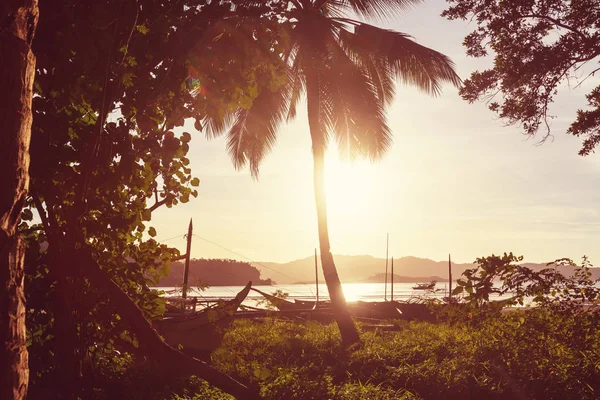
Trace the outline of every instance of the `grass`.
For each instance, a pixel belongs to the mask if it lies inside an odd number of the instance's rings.
[[[397,332],[361,331],[362,344],[352,351],[343,351],[336,324],[296,323],[274,320],[255,322],[244,320],[236,321],[226,334],[222,346],[212,354],[212,363],[216,368],[257,389],[264,399],[328,399],[337,400],[446,399],[574,399],[583,400],[600,398],[600,315],[590,313],[582,315],[556,314],[542,310],[527,312],[516,312],[482,318],[453,318],[451,322],[397,322],[401,329]],[[103,368],[103,383],[90,398],[101,399],[109,398],[191,400],[210,399],[223,400],[232,398],[195,377],[169,380],[161,373],[163,366],[136,363],[132,358],[109,359]]]
[[[238,321],[226,336],[222,347],[212,354],[213,363],[219,369],[243,381],[257,386],[266,399],[477,399],[595,399],[600,397],[600,328],[596,316],[561,317],[541,311],[503,315],[478,323],[406,323],[399,332],[362,332],[362,347],[350,354],[340,348],[340,338],[335,325],[299,324],[272,320],[264,323]]]

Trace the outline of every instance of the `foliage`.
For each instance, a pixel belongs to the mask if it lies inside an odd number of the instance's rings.
[[[396,324],[398,332],[370,331],[361,334],[362,346],[351,353],[342,351],[339,334],[332,327],[311,323],[301,324],[272,320],[261,323],[238,321],[226,335],[222,347],[212,354],[212,360],[217,367],[238,378],[259,386],[265,398],[294,398],[298,399],[329,398],[363,398],[398,398],[457,399],[465,398],[595,399],[600,392],[600,381],[596,378],[600,372],[600,312],[597,306],[599,287],[590,278],[590,264],[586,256],[579,267],[566,258],[558,260],[538,272],[517,264],[523,259],[510,254],[477,258],[478,266],[465,272],[453,295],[464,294],[462,303],[430,307],[439,314],[437,323],[407,322]],[[503,306],[528,303],[539,306],[500,313]],[[564,276],[555,270],[563,264],[575,267],[571,276]],[[492,294],[511,296],[501,301],[489,301]]]
[[[487,101],[490,109],[510,124],[519,123],[527,135],[535,135],[541,127],[545,127],[547,137],[550,133],[549,119],[553,118],[548,110],[560,87],[566,85],[578,87],[589,78],[595,87],[586,96],[589,106],[589,110],[579,110],[576,119],[567,130],[569,134],[585,137],[580,155],[589,155],[600,142],[600,86],[595,76],[600,69],[592,64],[600,61],[600,3],[596,0],[534,0],[525,2],[518,0],[448,0],[450,7],[441,14],[449,19],[458,19],[474,21],[478,28],[466,36],[463,43],[469,56],[479,57],[494,56],[493,68],[473,72],[461,90],[461,96],[470,102],[483,99]]]
[[[79,394],[80,398],[87,400],[102,400],[119,399],[142,400],[181,400],[185,399],[196,400],[204,399],[219,400],[233,400],[233,397],[213,387],[209,386],[207,382],[194,376],[174,378],[165,376],[164,365],[158,365],[152,362],[135,360],[130,355],[114,353],[113,357],[104,359],[96,365],[95,374],[86,376],[85,384]],[[40,387],[36,385],[29,397],[36,398],[48,398],[47,394],[42,391]]]
[[[249,41],[232,46],[236,25],[227,24],[228,19],[239,19],[241,12],[233,12],[234,2],[159,1],[85,2],[48,0],[41,4],[41,18],[34,47],[37,59],[31,151],[31,194],[19,228],[29,242],[26,262],[31,374],[32,384],[45,386],[62,378],[76,394],[80,375],[89,374],[101,359],[111,359],[117,351],[134,353],[137,345],[115,306],[94,283],[81,278],[79,271],[84,267],[75,256],[77,248],[89,250],[96,261],[142,310],[149,320],[161,317],[165,304],[149,286],[166,274],[169,260],[179,255],[178,251],[155,241],[156,230],[150,223],[153,211],[162,206],[171,207],[197,196],[198,179],[192,176],[188,155],[191,134],[173,132],[188,118],[195,118],[199,127],[223,116],[228,108],[241,106],[256,97],[256,87],[278,80],[264,72],[259,80],[253,73],[258,65],[265,71],[277,72],[264,56],[261,60],[234,50],[248,47]],[[218,72],[219,90],[208,90],[210,77]],[[71,368],[66,359],[67,352],[77,358],[78,368]]]
[[[585,308],[598,305],[600,301],[600,289],[597,285],[598,281],[591,281],[590,262],[584,255],[582,265],[578,267],[571,259],[560,259],[548,264],[552,268],[546,268],[536,272],[525,266],[513,264],[523,260],[522,256],[518,257],[504,252],[503,256],[491,256],[478,258],[475,262],[479,265],[462,273],[465,278],[457,279],[457,286],[453,291],[453,295],[466,294],[463,298],[464,302],[477,308],[490,304],[490,294],[507,295],[511,296],[495,302],[500,307],[516,305],[523,306],[527,300],[530,305],[542,306],[558,311],[566,311],[570,313],[585,312]],[[555,268],[565,265],[574,266],[573,275],[565,276]],[[501,286],[496,286],[493,282],[499,282]]]
[[[338,141],[341,154],[346,157],[362,156],[377,159],[391,143],[391,133],[386,121],[385,108],[394,97],[396,80],[415,86],[427,93],[437,95],[441,90],[442,83],[448,82],[458,86],[460,81],[449,58],[438,52],[418,44],[407,34],[379,28],[361,21],[346,18],[345,14],[354,13],[365,17],[395,14],[414,1],[354,0],[343,3],[327,0],[301,2],[283,1],[278,9],[259,20],[253,20],[256,26],[267,26],[257,35],[268,35],[271,42],[278,44],[269,52],[283,55],[276,70],[283,72],[278,87],[263,87],[249,107],[232,109],[226,119],[233,122],[230,128],[225,124],[212,124],[209,132],[214,135],[222,134],[228,128],[227,147],[235,167],[240,168],[248,166],[253,176],[258,177],[260,163],[275,144],[280,123],[295,118],[298,101],[306,93],[308,102],[314,102],[316,113],[311,114],[311,136],[319,146],[326,146],[331,137]],[[249,25],[253,19],[247,19]]]
[[[227,333],[222,347],[212,355],[214,365],[238,378],[259,385],[265,398],[331,399],[404,399],[415,398],[440,399],[485,398],[494,399],[517,398],[540,399],[595,399],[600,391],[598,360],[600,356],[600,326],[597,314],[555,314],[548,310],[540,308],[526,313],[515,312],[484,320],[482,324],[474,325],[468,320],[456,321],[452,324],[416,322],[405,324],[399,332],[365,332],[361,335],[363,347],[348,355],[340,351],[340,337],[331,326],[277,322],[254,323],[241,320]]]

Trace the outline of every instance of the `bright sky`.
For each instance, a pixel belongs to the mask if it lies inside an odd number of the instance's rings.
[[[527,140],[516,127],[505,127],[482,103],[469,105],[459,97],[456,89],[447,85],[441,97],[431,98],[409,87],[399,86],[396,100],[388,110],[388,120],[394,135],[394,144],[382,160],[375,164],[364,162],[348,165],[338,160],[335,150],[329,154],[327,173],[330,234],[333,254],[385,256],[386,232],[390,234],[390,256],[400,257],[409,255],[444,260],[450,252],[455,262],[472,262],[476,257],[511,251],[532,262],[544,262],[568,256],[577,261],[585,254],[600,266],[600,158],[597,154],[583,158],[577,155],[582,140],[564,134],[592,84],[588,81],[581,89],[562,91],[552,110],[558,117],[551,122],[555,140],[538,147],[536,139]],[[312,180],[312,159],[305,105],[295,122],[281,128],[278,144],[263,164],[259,181],[253,181],[248,171],[235,171],[228,156],[223,139],[208,141],[190,126],[185,129],[193,134],[190,154],[192,171],[201,181],[198,197],[187,204],[154,212],[152,224],[158,231],[157,239],[162,240],[185,234],[190,216],[194,222],[194,233],[252,260],[285,262],[311,255],[318,243]],[[464,36],[475,27],[460,21],[448,21],[439,16],[445,5],[442,0],[431,0],[395,20],[375,24],[413,35],[418,42],[451,56],[463,80],[472,70],[486,66],[485,61],[468,59],[461,44]],[[194,236],[191,257],[244,259]],[[180,237],[164,242],[185,252],[184,238]]]

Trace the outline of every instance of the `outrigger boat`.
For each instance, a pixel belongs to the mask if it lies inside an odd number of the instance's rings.
[[[434,290],[434,289],[436,285],[437,281],[432,281],[429,283],[420,283],[412,287],[415,290]]]
[[[315,308],[315,302],[312,302],[312,304],[308,304],[303,302],[292,302],[282,298],[267,293],[255,288],[250,289],[260,294],[264,297],[274,306],[281,311],[292,311],[309,310]]]
[[[415,301],[409,301],[403,302],[397,302],[397,307],[402,314],[402,319],[409,320],[409,321],[413,320],[430,321],[434,319],[434,316],[426,303]]]
[[[224,333],[234,319],[235,312],[247,296],[251,288],[252,282],[248,282],[248,284],[231,300],[224,301],[217,305],[197,312],[184,312],[177,315],[172,314],[159,321],[154,322],[154,327],[164,338],[167,343],[174,347],[183,346],[183,351],[197,357],[205,358],[215,349],[221,344]]]
[[[253,287],[252,290],[260,294],[267,299],[270,303],[287,316],[291,316],[294,311],[303,317],[310,319],[322,319],[329,314],[331,320],[333,315],[333,310],[330,301],[319,302],[307,300],[296,300],[293,302],[271,295]],[[393,319],[402,317],[396,306],[396,302],[372,302],[358,301],[347,303],[349,310],[353,317],[384,319]],[[311,315],[307,315],[310,311]]]

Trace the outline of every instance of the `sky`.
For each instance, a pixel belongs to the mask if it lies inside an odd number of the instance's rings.
[[[594,84],[591,79],[578,89],[563,88],[550,110],[556,117],[551,123],[553,138],[540,146],[540,138],[528,138],[515,126],[507,126],[481,103],[469,104],[460,98],[456,88],[446,85],[441,96],[433,98],[407,86],[398,86],[396,99],[388,109],[388,122],[394,136],[394,143],[379,163],[362,161],[349,164],[339,160],[335,148],[328,151],[326,168],[329,223],[332,253],[336,254],[385,256],[387,232],[389,236],[389,256],[412,256],[444,261],[450,252],[454,262],[472,262],[478,257],[507,252],[523,255],[528,262],[546,262],[566,256],[578,261],[586,254],[594,264],[600,265],[600,155],[578,156],[582,140],[565,134],[578,108],[586,107],[584,96]],[[318,245],[317,229],[312,180],[312,154],[304,102],[295,121],[281,127],[278,143],[264,161],[258,181],[252,179],[248,170],[234,171],[222,138],[207,140],[189,124],[183,128],[192,134],[189,157],[193,174],[200,179],[199,196],[186,204],[156,210],[151,224],[158,230],[157,239],[184,252],[188,221],[193,217],[194,229],[191,256],[195,258],[230,258],[243,260],[285,262],[310,256]],[[455,62],[459,74],[464,80],[473,71],[490,65],[490,60],[477,60],[466,57],[461,40],[476,26],[462,21],[448,21],[439,16],[446,4],[441,0],[430,0],[392,20],[370,22],[382,27],[411,34],[417,42],[446,54]]]

